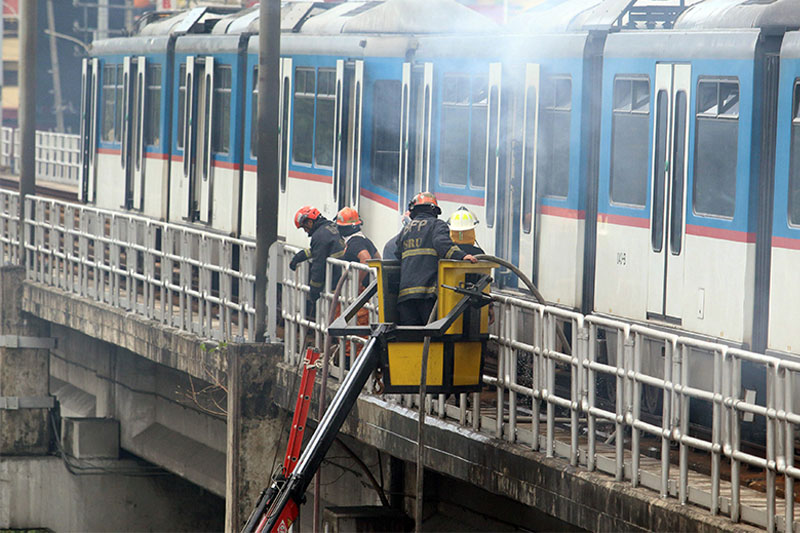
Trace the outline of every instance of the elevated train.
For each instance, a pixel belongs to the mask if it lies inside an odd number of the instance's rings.
[[[800,329],[793,326],[800,285],[791,281],[800,259],[800,13],[798,1],[701,0],[654,28],[621,28],[627,2],[592,0],[550,1],[503,28],[452,0],[390,0],[340,3],[285,2],[282,12],[279,232],[288,243],[305,245],[306,237],[291,226],[291,214],[303,204],[315,204],[329,217],[346,204],[357,208],[366,222],[364,231],[380,246],[397,232],[408,200],[418,189],[436,192],[445,215],[465,204],[478,215],[478,242],[487,252],[508,258],[529,274],[548,300],[571,309],[623,318],[791,358],[800,356]],[[249,238],[255,234],[255,110],[258,54],[258,12],[200,8],[145,22],[135,36],[95,42],[84,66],[84,161],[80,200],[103,208],[132,210],[156,218]],[[500,278],[502,287],[516,289],[515,279]],[[654,371],[661,364],[656,346],[651,360]],[[744,385],[763,391],[763,382]],[[696,369],[699,380],[711,370]]]

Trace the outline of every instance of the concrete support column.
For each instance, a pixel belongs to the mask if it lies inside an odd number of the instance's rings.
[[[114,381],[116,381],[116,350],[112,346],[108,345],[108,351],[97,359],[98,367],[96,372],[97,378],[95,386],[96,410],[96,417],[101,418],[114,418],[116,415],[116,402]]]
[[[226,513],[225,531],[233,533],[240,531],[252,510],[261,491],[269,485],[272,471],[283,463],[289,421],[274,402],[280,385],[275,382],[276,374],[275,369],[283,354],[283,346],[279,344],[258,344],[236,345],[231,344],[227,346],[228,360]]]
[[[45,397],[49,395],[49,349],[0,347],[0,397]],[[50,439],[49,410],[40,408],[26,408],[13,410],[0,408],[0,455],[36,455],[48,453]],[[49,338],[49,325],[41,320],[22,313],[21,304],[25,271],[23,267],[3,265],[0,269],[0,335],[41,338]]]

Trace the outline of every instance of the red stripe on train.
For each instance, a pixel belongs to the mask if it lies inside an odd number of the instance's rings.
[[[800,250],[800,239],[789,238],[773,236],[772,239],[772,246],[774,247],[795,250]]]
[[[541,214],[546,215],[564,218],[581,220],[585,219],[585,210],[577,210],[553,206],[541,205],[540,210]]]
[[[98,154],[103,154],[118,155],[122,154],[120,149],[108,148],[98,148],[97,151]]]
[[[751,243],[756,243],[756,235],[757,234],[733,230],[729,230],[696,225],[686,225],[686,233],[690,235],[700,236],[736,242]]]
[[[478,206],[484,206],[485,204],[484,198],[478,197],[445,193],[439,192],[434,192],[438,200],[450,202],[466,204]]]
[[[602,213],[598,213],[598,222],[624,226],[643,228],[649,228],[650,224],[648,218],[635,217]]]
[[[297,179],[301,179],[311,181],[329,184],[332,184],[332,177],[323,175],[302,172],[290,171],[289,177]]]
[[[361,193],[362,196],[390,208],[396,210],[398,209],[398,202],[391,200],[369,190],[362,188]]]

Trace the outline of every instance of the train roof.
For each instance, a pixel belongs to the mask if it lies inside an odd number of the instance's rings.
[[[460,33],[474,34],[495,31],[498,25],[490,19],[454,0],[372,0],[368,1],[350,1],[338,3],[312,2],[283,2],[281,10],[281,30],[287,32],[314,35],[367,34],[409,34],[414,35]],[[259,12],[257,7],[224,17],[214,28],[211,33],[259,33]]]
[[[800,28],[800,2],[796,0],[706,0],[689,7],[679,16],[675,23],[675,29],[686,30],[735,29],[757,28],[770,33],[782,33],[788,30]]]
[[[205,6],[179,12],[154,12],[144,17],[140,24],[140,28],[136,34],[140,36],[151,36],[187,33],[209,33],[214,26],[223,18],[240,10],[236,8],[220,6]]]
[[[676,61],[694,59],[720,59],[724,60],[753,59],[760,35],[759,29],[738,30],[689,31],[673,30],[657,30],[616,33],[608,36],[605,46],[604,57],[609,58],[655,58],[666,61]]]
[[[169,41],[169,36],[136,36],[134,37],[119,37],[94,41],[91,46],[91,55],[95,56],[100,55],[116,55],[114,54],[126,55],[138,50],[149,54],[162,52],[166,53]]]
[[[784,38],[781,49],[781,59],[800,59],[800,31],[795,31],[793,32],[788,32]]]

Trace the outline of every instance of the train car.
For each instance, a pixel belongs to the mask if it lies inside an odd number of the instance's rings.
[[[800,289],[794,279],[800,254],[800,32],[788,32],[782,44],[780,63],[780,89],[777,118],[777,141],[771,243],[769,323],[768,348],[770,352],[789,357],[796,357],[800,352],[800,331],[795,323],[797,303],[800,299]]]
[[[754,26],[750,16],[755,9],[762,12],[756,23],[777,4],[742,6],[728,1],[726,11],[718,1],[689,8],[671,32],[633,32],[609,36],[604,55],[603,96],[598,218],[595,308],[596,312],[679,328],[736,345],[751,346],[766,323],[753,318],[758,303],[756,281],[767,279],[763,258],[768,248],[757,246],[757,237],[765,231],[765,219],[759,201],[771,179],[775,137],[770,105],[777,85],[777,56],[782,36]]]
[[[126,39],[115,39],[95,44],[93,48],[96,55],[92,60],[91,82],[97,99],[92,109],[95,115],[93,136],[97,141],[90,146],[87,172],[90,177],[81,193],[85,200],[107,209],[128,209],[157,218],[164,218],[166,210],[163,200],[168,177],[167,162],[168,143],[166,138],[167,120],[161,113],[169,96],[166,78],[169,68],[167,59],[169,44],[168,37],[138,37]],[[98,185],[97,176],[114,177]]]
[[[137,36],[96,41],[92,46],[92,57],[83,63],[82,138],[83,164],[79,196],[82,201],[113,210],[125,209],[163,220],[168,219],[168,193],[170,173],[172,122],[173,59],[176,37],[191,31],[198,31],[231,10],[203,8],[186,12],[144,27]]]

